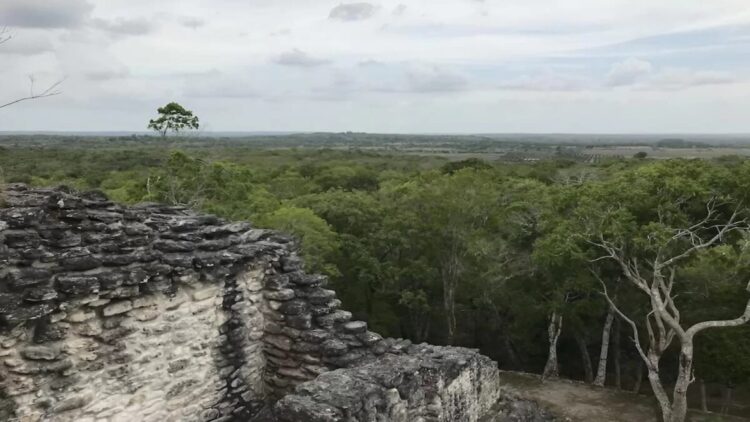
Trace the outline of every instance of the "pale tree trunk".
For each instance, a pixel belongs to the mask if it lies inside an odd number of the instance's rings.
[[[457,323],[456,321],[455,302],[455,293],[456,287],[452,280],[447,280],[444,284],[444,306],[446,314],[447,336],[447,344],[451,345],[454,343]]]
[[[608,357],[611,329],[612,331],[612,325],[614,320],[615,312],[613,307],[609,307],[602,332],[602,339],[599,360],[596,377],[593,384],[601,387],[605,385],[606,380]]]
[[[443,282],[443,289],[444,309],[446,314],[447,344],[452,345],[455,339],[457,325],[456,314],[455,297],[457,288],[460,269],[458,246],[455,241],[451,243],[449,255],[443,264],[441,271]]]
[[[548,357],[542,376],[543,379],[559,377],[559,367],[557,353],[557,344],[562,330],[563,316],[556,311],[553,311],[550,317],[550,322],[548,326],[548,330],[549,348]]]
[[[701,410],[704,412],[708,412],[707,400],[706,387],[705,382],[703,379],[699,379],[700,396]]]
[[[672,422],[681,422],[685,420],[687,413],[687,392],[690,385],[694,380],[693,375],[693,347],[692,340],[688,341],[683,341],[679,360],[678,374],[673,392],[672,405]]]
[[[591,359],[588,351],[587,344],[584,336],[580,334],[576,334],[575,339],[579,349],[581,355],[582,363],[584,370],[584,376],[585,382],[590,383],[593,381],[593,369]]]
[[[662,414],[663,422],[674,422],[678,420],[673,418],[673,410],[668,396],[664,388],[660,378],[659,367],[660,356],[656,354],[653,350],[650,350],[647,358],[646,367],[648,374],[648,379],[658,403]]]
[[[614,334],[613,344],[615,381],[615,385],[618,390],[622,389],[622,380],[621,367],[622,363],[621,350],[620,340],[621,334],[621,327],[620,320],[618,317],[615,321]]]

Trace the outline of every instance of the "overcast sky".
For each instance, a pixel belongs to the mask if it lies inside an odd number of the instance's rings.
[[[0,130],[42,130],[143,131],[158,106],[176,100],[197,113],[206,131],[522,132],[631,133],[665,132],[696,133],[750,133],[750,3],[746,0],[379,0],[366,2],[307,0],[0,0],[0,27],[7,26],[13,38],[0,46],[0,104],[28,93],[30,74],[38,91],[64,77],[61,95],[0,110]]]

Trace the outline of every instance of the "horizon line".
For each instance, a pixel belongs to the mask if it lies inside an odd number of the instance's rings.
[[[215,131],[184,132],[172,137],[197,138],[203,136],[264,136],[275,135],[279,136],[288,135],[313,135],[317,134],[338,135],[346,134],[357,135],[422,136],[681,136],[696,137],[715,136],[738,137],[750,137],[750,132],[556,132],[423,132],[392,132],[342,131],[307,131],[301,130],[297,131],[277,130],[238,130]],[[160,137],[150,131],[110,130],[0,130],[0,136],[19,135],[73,135],[86,136],[109,135],[138,135]]]

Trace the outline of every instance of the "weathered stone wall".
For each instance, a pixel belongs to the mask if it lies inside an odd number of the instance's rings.
[[[313,381],[300,385],[295,392],[284,397],[275,405],[274,412],[279,422],[312,421],[336,421],[447,422],[460,421],[475,422],[487,413],[499,397],[499,377],[496,365],[488,358],[468,349],[420,345],[407,346],[399,355],[389,353],[374,361],[349,369],[341,369],[325,373]]]
[[[4,413],[25,421],[147,420],[210,421],[228,417],[249,417],[265,404],[262,300],[262,279],[288,248],[275,241],[289,241],[267,232],[254,230],[246,224],[227,224],[212,216],[197,216],[181,208],[148,205],[127,209],[113,204],[96,192],[74,197],[63,190],[29,190],[20,185],[5,190],[8,207],[0,210],[0,319],[0,374]]]
[[[0,210],[0,420],[40,421],[147,421],[346,420],[302,417],[320,406],[330,406],[347,420],[476,420],[497,398],[497,367],[492,361],[466,349],[414,346],[404,340],[384,339],[343,309],[334,292],[325,288],[326,277],[305,274],[291,238],[244,223],[229,224],[213,216],[197,215],[183,208],[148,205],[126,208],[112,203],[98,192],[75,195],[63,189],[33,189],[17,184],[6,189],[6,207]],[[325,386],[345,379],[355,392],[366,388],[370,395],[361,399]],[[275,407],[267,405],[285,396]],[[347,397],[334,398],[337,391]]]

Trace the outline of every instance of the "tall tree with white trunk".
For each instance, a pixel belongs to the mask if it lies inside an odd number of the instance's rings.
[[[548,336],[549,346],[548,357],[542,375],[543,379],[559,377],[558,342],[562,331],[563,321],[563,315],[557,311],[553,311],[550,315],[548,327]]]
[[[619,265],[626,280],[643,294],[643,299],[649,302],[649,313],[643,317],[641,326],[646,330],[646,340],[642,341],[639,326],[632,317],[625,314],[614,302],[605,282],[601,280],[604,296],[610,306],[632,329],[635,346],[647,369],[649,381],[660,406],[664,422],[683,422],[687,413],[687,389],[695,379],[693,366],[695,337],[700,332],[712,329],[739,326],[750,321],[750,299],[736,318],[725,320],[707,320],[685,324],[676,297],[679,268],[702,251],[735,240],[739,231],[747,234],[748,224],[737,209],[727,216],[719,211],[719,206],[715,200],[710,200],[706,206],[705,218],[685,227],[672,229],[672,236],[664,236],[665,225],[649,233],[653,254],[649,257],[637,256],[625,242],[607,238],[603,233],[590,242],[602,250],[605,254],[594,260],[612,260]],[[676,339],[680,350],[677,376],[670,399],[661,377],[660,363],[664,354]],[[746,242],[739,247],[748,247]],[[750,292],[750,282],[746,288]]]
[[[593,384],[599,386],[604,386],[606,381],[607,368],[610,340],[615,314],[615,308],[609,305],[608,309],[603,327],[602,334],[599,361],[596,374]]]
[[[750,211],[746,206],[750,179],[750,165],[731,170],[700,161],[671,160],[637,167],[610,179],[589,183],[578,190],[573,210],[566,219],[564,233],[579,240],[579,254],[585,255],[606,302],[619,320],[632,332],[632,339],[665,422],[684,422],[688,411],[687,390],[694,381],[695,346],[705,340],[697,334],[745,324],[750,320],[750,301],[745,290],[750,290],[750,228],[747,221]],[[694,275],[689,274],[696,267],[701,268],[701,279],[707,290],[731,291],[734,297],[744,297],[741,303],[718,295],[708,300],[700,299],[704,289],[696,288]],[[676,371],[662,368],[673,361],[662,358],[677,351]],[[733,266],[739,275],[727,283],[723,267]],[[614,296],[617,274],[621,279],[617,301]],[[698,300],[704,300],[701,313],[694,312]],[[603,334],[603,348],[609,342]]]

